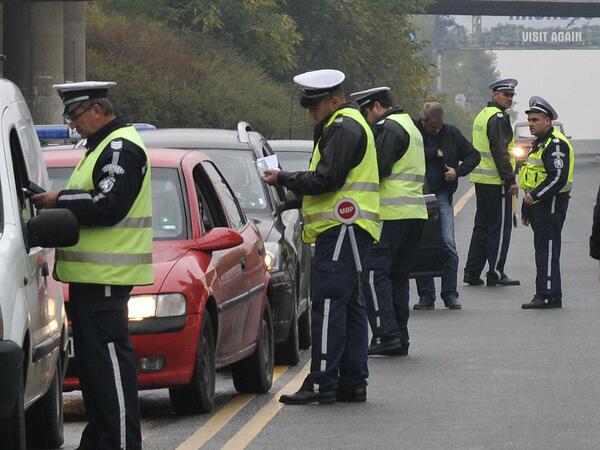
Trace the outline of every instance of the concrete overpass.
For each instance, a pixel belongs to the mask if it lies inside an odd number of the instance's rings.
[[[472,15],[495,16],[526,16],[549,17],[600,17],[600,0],[589,0],[585,1],[579,0],[437,0],[429,7],[428,12],[432,14],[449,15]]]

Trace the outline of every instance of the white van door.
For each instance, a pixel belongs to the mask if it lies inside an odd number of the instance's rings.
[[[16,211],[19,215],[23,241],[23,252],[18,254],[22,261],[17,262],[22,269],[17,282],[22,284],[27,304],[26,311],[28,316],[24,320],[29,320],[30,348],[25,350],[29,353],[28,359],[33,363],[27,373],[25,399],[26,403],[44,393],[53,376],[61,330],[56,320],[50,320],[58,313],[52,310],[57,307],[56,302],[48,302],[48,265],[46,251],[40,247],[28,248],[26,223],[35,213],[34,206],[24,191],[30,179],[30,174],[26,162],[27,156],[25,152],[32,150],[23,145],[22,135],[31,119],[23,116],[16,104],[11,104],[4,112],[2,120],[3,139],[10,154],[14,178],[13,196],[16,201]],[[37,179],[36,174],[32,174],[33,180]]]

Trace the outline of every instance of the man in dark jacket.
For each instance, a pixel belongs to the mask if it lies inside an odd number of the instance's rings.
[[[480,163],[480,156],[473,146],[461,133],[456,127],[444,123],[444,112],[442,106],[436,102],[427,102],[424,107],[419,119],[415,120],[416,125],[423,135],[426,164],[426,175],[428,192],[435,194],[439,204],[441,228],[446,256],[441,279],[441,297],[447,307],[451,309],[462,309],[458,299],[457,285],[458,255],[455,242],[454,229],[453,195],[458,185],[458,178],[468,174]],[[433,277],[420,277],[416,279],[419,296],[419,302],[413,306],[415,310],[424,310],[433,309],[436,296]]]

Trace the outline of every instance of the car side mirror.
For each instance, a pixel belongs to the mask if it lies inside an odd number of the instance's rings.
[[[232,248],[242,244],[243,240],[242,236],[237,231],[224,227],[215,227],[203,236],[195,241],[199,249],[206,252],[210,252]]]
[[[27,242],[30,248],[39,246],[40,247],[49,248],[74,246],[79,240],[79,224],[77,219],[71,211],[66,209],[44,209],[39,211],[38,215],[30,219],[27,223]]]

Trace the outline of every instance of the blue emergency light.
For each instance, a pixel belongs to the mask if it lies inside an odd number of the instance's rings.
[[[72,129],[66,124],[52,124],[50,125],[37,125],[35,126],[38,137],[41,140],[57,140],[61,139],[70,140],[78,140],[82,138],[77,131]],[[133,123],[134,128],[138,131],[155,130],[157,127],[151,124],[145,123]]]

